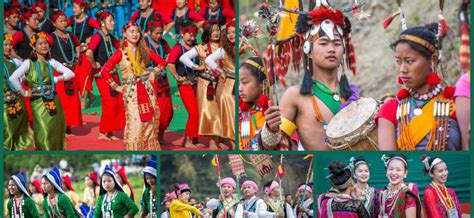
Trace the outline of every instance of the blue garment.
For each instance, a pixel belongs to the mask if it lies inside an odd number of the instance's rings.
[[[125,14],[125,6],[123,5],[115,5],[114,7],[114,11],[115,23],[116,23],[115,28],[116,36],[117,34],[120,38],[123,35],[122,30],[123,25],[128,21],[128,19]]]

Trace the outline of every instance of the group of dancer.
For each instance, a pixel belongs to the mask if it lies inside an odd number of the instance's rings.
[[[91,3],[80,0],[73,1],[74,16],[67,17],[65,12],[53,4],[58,2],[64,6],[65,1],[59,0],[47,6],[43,1],[21,4],[14,0],[5,6],[4,75],[4,115],[5,139],[4,148],[10,150],[20,150],[34,147],[40,150],[62,150],[66,148],[66,136],[72,134],[75,127],[82,126],[82,109],[91,106],[95,98],[92,92],[94,79],[100,95],[101,114],[98,140],[120,140],[115,133],[124,130],[124,142],[126,150],[159,150],[164,141],[164,135],[173,117],[172,95],[166,68],[178,84],[179,94],[188,114],[182,146],[190,148],[203,147],[198,140],[209,136],[209,147],[213,149],[233,147],[235,102],[233,96],[235,75],[234,70],[235,44],[234,2],[213,0],[195,2],[191,5],[184,0],[164,1],[166,7],[158,7],[155,1],[147,0],[140,1],[140,6],[116,32],[117,24],[123,21],[124,16],[117,14],[108,6],[98,11],[89,7]],[[165,39],[168,34],[176,44],[171,48]],[[196,36],[201,32],[201,42],[197,44]],[[117,0],[116,7],[124,6]],[[88,15],[95,11],[94,18]],[[118,41],[115,36],[122,36]],[[28,131],[29,125],[33,131]]]
[[[220,194],[218,198],[211,198],[206,200],[205,205],[201,206],[191,205],[190,202],[192,191],[188,184],[184,183],[176,184],[175,190],[166,195],[162,204],[163,211],[161,216],[162,218],[175,217],[192,217],[196,216],[209,217],[248,217],[252,218],[277,217],[313,217],[313,201],[312,184],[302,184],[298,187],[294,202],[291,199],[291,195],[284,195],[283,190],[280,186],[280,183],[275,180],[269,181],[263,185],[263,198],[257,197],[259,191],[259,187],[255,181],[249,180],[244,181],[239,187],[233,178],[228,177],[220,180],[219,183]],[[240,186],[242,196],[240,200],[237,194],[237,190]]]
[[[448,167],[446,163],[443,159],[437,157],[425,156],[422,157],[422,163],[424,172],[431,177],[431,182],[424,190],[422,201],[420,198],[417,184],[404,181],[408,173],[408,161],[404,155],[393,154],[382,157],[389,183],[384,188],[380,189],[369,186],[370,174],[370,166],[364,157],[351,158],[351,162],[347,165],[340,161],[333,161],[329,166],[330,173],[328,177],[331,181],[333,185],[329,191],[318,196],[317,203],[319,217],[414,217],[418,218],[423,217],[439,217],[460,218],[462,215],[459,202],[454,189],[445,186],[448,178]]]
[[[239,132],[241,148],[245,150],[324,150],[329,149],[327,128],[332,118],[353,102],[361,100],[357,86],[348,82],[345,72],[340,73],[337,69],[345,69],[345,64],[355,75],[356,71],[354,46],[351,37],[351,21],[341,10],[333,8],[325,1],[317,0],[313,11],[299,11],[295,34],[288,38],[273,42],[269,45],[264,57],[258,56],[249,58],[242,63],[239,70],[240,120]],[[441,77],[442,71],[442,46],[443,38],[446,33],[446,21],[442,15],[442,8],[439,22],[424,26],[410,27],[403,26],[403,31],[390,46],[395,54],[397,75],[392,76],[397,80],[401,87],[397,95],[384,101],[377,113],[367,123],[376,123],[378,138],[369,143],[381,150],[469,150],[470,109],[469,16],[468,11],[470,1],[463,1],[460,11],[460,33],[461,37],[460,60],[463,74],[455,87],[447,87]],[[268,92],[276,95],[270,87],[277,85],[276,77],[280,81],[289,69],[299,70],[302,64],[304,74],[301,85],[288,86],[280,100],[269,101]],[[359,140],[355,134],[346,138],[354,144]],[[394,17],[390,17],[384,23],[386,28]],[[356,122],[348,121],[343,125],[356,125]],[[262,6],[260,13],[266,13],[264,9],[271,10]],[[406,18],[403,14],[402,23],[406,24]],[[281,13],[294,13],[290,9]]]
[[[141,196],[140,207],[135,204],[134,200],[139,198],[128,181],[124,167],[120,168],[115,171],[107,165],[99,178],[98,173],[94,171],[89,173],[85,178],[85,185],[83,198],[79,197],[71,183],[71,178],[67,175],[62,175],[59,167],[54,167],[39,179],[27,182],[26,175],[22,172],[10,177],[7,188],[9,197],[7,205],[8,211],[8,217],[87,217],[101,218],[104,217],[135,217],[140,211],[140,217],[157,217],[157,209],[156,184],[157,174],[156,170],[157,164],[155,155],[151,159],[143,170],[143,184],[145,188]]]

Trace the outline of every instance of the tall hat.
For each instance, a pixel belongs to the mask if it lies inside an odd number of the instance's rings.
[[[125,171],[125,167],[120,167],[116,172],[122,179],[125,184],[127,184],[130,189],[131,193],[132,194],[130,196],[133,201],[134,197],[133,189],[127,178],[126,172]]]
[[[62,188],[62,182],[61,175],[60,171],[58,167],[55,167],[48,172],[48,173],[43,176],[44,177],[52,184],[56,190],[64,194],[65,194],[64,190]]]
[[[148,161],[147,165],[143,170],[144,175],[146,173],[151,175],[155,177],[157,177],[157,171],[156,173],[157,167],[157,159],[156,155],[152,155],[150,161]]]
[[[27,187],[26,177],[25,173],[19,172],[21,173],[19,173],[15,175],[11,176],[11,178],[15,183],[17,186],[26,196],[31,197],[29,194]]]
[[[118,190],[123,192],[123,189],[120,183],[119,183],[114,171],[113,170],[109,165],[106,165],[104,170],[101,176],[100,183],[100,194],[103,194],[107,192],[104,188],[102,184],[103,175],[108,174],[113,178],[115,185],[115,189],[119,189]]]
[[[75,193],[75,191],[72,185],[71,179],[69,175],[66,175],[61,177],[64,183],[68,189],[74,191]]]

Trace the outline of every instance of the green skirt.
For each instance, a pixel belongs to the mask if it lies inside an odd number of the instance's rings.
[[[3,113],[4,119],[4,150],[24,150],[33,147],[33,141],[31,136],[28,130],[28,113],[25,107],[23,100],[20,98],[17,103],[19,103],[21,108],[21,112],[17,112],[12,118],[8,114],[9,105],[4,102],[4,115]]]
[[[42,98],[34,99],[36,100],[31,99],[31,105],[33,116],[34,133],[35,145],[37,149],[42,150],[64,150],[66,146],[65,141],[65,130],[66,132],[65,118],[61,104],[57,96],[55,96],[53,100],[55,109],[55,114],[51,115],[46,108],[45,103]]]

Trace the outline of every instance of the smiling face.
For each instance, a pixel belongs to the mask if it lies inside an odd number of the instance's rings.
[[[41,37],[41,38],[38,39],[35,44],[35,49],[37,54],[40,55],[44,56],[48,54],[49,50],[49,46],[48,42],[46,38]]]
[[[396,64],[398,75],[401,80],[406,88],[410,88],[417,89],[426,85],[427,80],[429,75],[432,71],[431,66],[431,60],[422,55],[422,54],[411,48],[409,44],[404,42],[397,43],[395,50],[395,54]]]
[[[343,58],[344,50],[343,43],[341,37],[336,32],[332,41],[328,36],[323,36],[314,41],[312,49],[310,55],[313,61],[318,68],[331,71],[337,68],[341,63]]]
[[[257,79],[258,80],[249,68],[244,66],[239,69],[239,95],[242,100],[243,101],[249,103],[254,103],[257,99],[260,94],[262,89],[262,85],[258,83]]]
[[[180,193],[178,197],[179,200],[184,203],[188,203],[190,198],[190,194],[192,194],[188,191],[187,191]]]
[[[139,26],[133,25],[128,28],[125,33],[125,36],[128,42],[133,44],[136,45],[140,39],[141,37],[141,33],[138,27]]]
[[[367,183],[370,178],[370,171],[367,165],[368,164],[359,164],[355,169],[354,174],[356,179],[358,183]]]
[[[18,27],[18,25],[20,21],[20,15],[15,13],[16,14],[13,14],[9,16],[8,17],[7,23],[11,26],[14,27]]]
[[[114,30],[115,24],[114,17],[110,15],[111,16],[106,17],[102,22],[103,23],[105,28],[106,28],[106,30],[110,32]]]
[[[448,169],[446,164],[444,161],[437,164],[433,167],[432,173],[430,173],[430,175],[435,183],[440,184],[445,184],[448,178]]]
[[[108,192],[113,191],[115,188],[115,182],[112,176],[108,174],[104,174],[102,177],[102,180],[101,180],[103,188]]]
[[[220,30],[218,25],[217,24],[213,24],[215,25],[212,25],[211,35],[210,40],[213,42],[219,42],[220,38]]]
[[[19,189],[15,182],[11,179],[10,179],[8,183],[8,184],[7,188],[9,193],[12,195],[16,195],[19,191]]]
[[[396,159],[394,159],[390,161],[387,167],[386,174],[387,178],[389,179],[389,183],[394,186],[396,186],[402,184],[405,176],[407,176],[408,171],[407,171],[403,162],[403,161]]]
[[[221,187],[223,195],[225,196],[223,197],[228,197],[232,195],[234,193],[234,189],[231,185],[227,184],[223,184]]]
[[[11,40],[5,40],[4,43],[4,56],[10,56],[13,49],[13,45]]]
[[[235,27],[231,26],[230,25],[227,29],[227,39],[230,41],[228,42],[235,43]]]
[[[32,15],[29,19],[28,18],[27,25],[33,30],[37,30],[39,25],[39,15],[35,13],[33,14]]]
[[[145,174],[145,178],[146,182],[152,187],[155,187],[156,185],[156,178],[154,176],[147,174]]]

